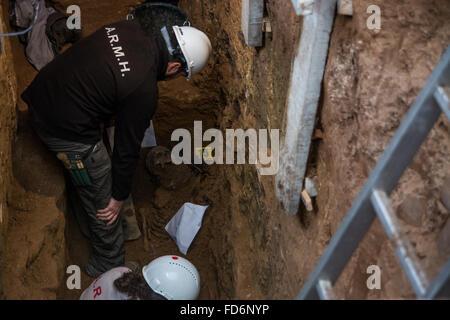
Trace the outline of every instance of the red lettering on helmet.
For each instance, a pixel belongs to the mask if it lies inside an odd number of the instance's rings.
[[[102,293],[102,291],[101,286],[98,287],[93,289],[94,293],[95,291],[94,298],[95,299],[98,295],[99,297]]]
[[[173,256],[172,259],[174,260],[178,260],[178,257]]]

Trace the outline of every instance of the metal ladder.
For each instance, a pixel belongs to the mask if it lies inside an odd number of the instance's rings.
[[[433,281],[429,282],[425,273],[421,266],[412,246],[401,226],[389,201],[389,196],[443,111],[450,122],[450,109],[449,105],[450,89],[450,47],[448,47],[426,84],[409,110],[401,124],[343,221],[296,299],[334,299],[333,287],[353,253],[371,226],[376,216],[379,218],[388,236],[394,245],[396,254],[416,294],[419,299],[433,299],[445,296],[450,297],[450,258]]]

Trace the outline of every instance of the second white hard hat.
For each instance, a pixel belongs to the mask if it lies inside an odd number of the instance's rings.
[[[180,47],[186,60],[187,64],[188,72],[187,79],[189,80],[193,74],[200,72],[207,64],[210,55],[212,51],[212,46],[210,41],[207,35],[201,31],[193,27],[185,27],[173,26],[173,29]]]
[[[184,258],[177,256],[164,256],[154,260],[144,267],[142,273],[147,283],[152,289],[152,290],[170,300],[195,300],[198,296],[200,289],[200,277],[198,272],[194,265]]]

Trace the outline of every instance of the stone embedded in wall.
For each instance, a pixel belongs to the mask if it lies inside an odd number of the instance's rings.
[[[397,211],[397,216],[404,221],[409,224],[417,227],[421,226],[422,222],[422,217],[426,212],[427,206],[427,202],[425,198],[412,196],[407,196],[407,198],[402,202]]]

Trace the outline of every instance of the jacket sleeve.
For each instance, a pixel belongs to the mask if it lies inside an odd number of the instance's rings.
[[[156,80],[148,79],[143,82],[140,87],[127,97],[120,105],[115,123],[114,146],[112,161],[112,178],[113,182],[112,191],[112,197],[119,201],[126,200],[130,194],[134,172],[140,155],[141,144],[146,130],[150,125],[151,119],[156,109],[157,97],[157,87]]]

